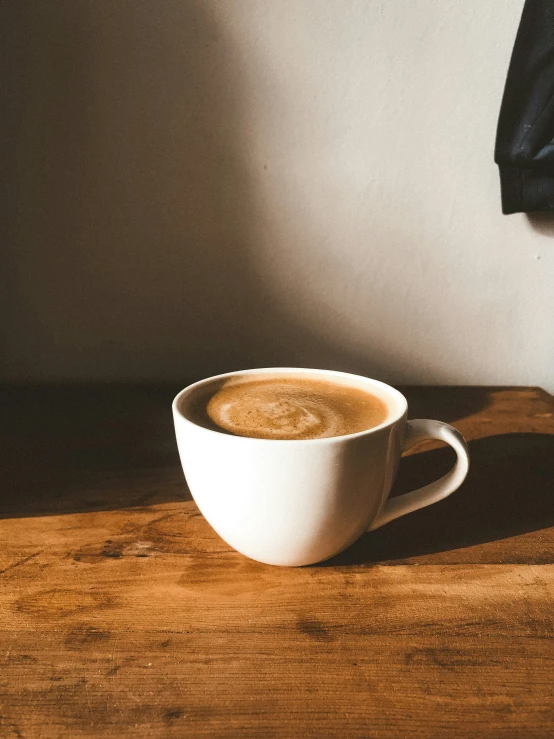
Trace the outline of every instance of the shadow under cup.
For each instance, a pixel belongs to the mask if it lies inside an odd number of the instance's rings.
[[[178,447],[183,468],[191,493],[203,515],[215,530],[229,545],[251,558],[269,564],[295,566],[315,563],[334,556],[352,544],[367,530],[387,499],[401,454],[401,445],[406,421],[407,403],[400,393],[384,383],[341,372],[287,368],[269,368],[221,375],[198,382],[179,393],[172,404]],[[336,384],[359,388],[383,400],[388,410],[385,420],[373,428],[353,434],[315,439],[289,440],[258,439],[230,434],[217,427],[205,411],[209,399],[228,382],[240,378],[269,378],[273,375],[328,381]]]

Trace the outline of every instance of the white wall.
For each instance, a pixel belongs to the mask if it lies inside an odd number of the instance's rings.
[[[2,23],[10,38],[5,150],[8,156],[6,267],[2,273],[4,348],[2,379],[182,379],[237,368],[278,364],[325,366],[364,372],[396,383],[538,384],[554,391],[554,219],[501,215],[498,176],[493,160],[495,128],[506,72],[523,0],[176,0],[129,2],[56,0],[45,3],[23,0],[4,5]]]

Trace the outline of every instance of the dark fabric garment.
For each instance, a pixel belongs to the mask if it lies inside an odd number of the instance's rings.
[[[554,0],[526,0],[524,7],[509,67],[499,118],[495,151],[495,162],[499,164],[503,213],[508,214],[519,212],[554,211]]]

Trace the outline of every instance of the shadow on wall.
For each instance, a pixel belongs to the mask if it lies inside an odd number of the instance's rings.
[[[554,212],[533,212],[527,214],[527,221],[534,230],[544,236],[550,237],[554,237]]]
[[[346,352],[339,338],[333,344],[316,336],[270,298],[249,259],[257,213],[256,193],[244,160],[249,146],[248,121],[243,119],[241,61],[208,12],[207,4],[172,0],[162,3],[61,2],[39,3],[24,0],[3,7],[7,32],[9,114],[5,118],[10,188],[7,197],[9,244],[2,288],[7,305],[1,317],[5,334],[1,374],[4,379],[178,379],[259,365],[328,366],[383,374],[384,367],[365,367],[361,358]]]

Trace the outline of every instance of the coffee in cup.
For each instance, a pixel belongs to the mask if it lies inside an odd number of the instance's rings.
[[[388,408],[383,400],[363,388],[343,382],[324,378],[285,374],[268,375],[256,374],[230,379],[207,401],[206,414],[219,430],[235,435],[253,438],[283,440],[301,440],[327,438],[352,434],[373,428],[384,422],[388,414]]]

